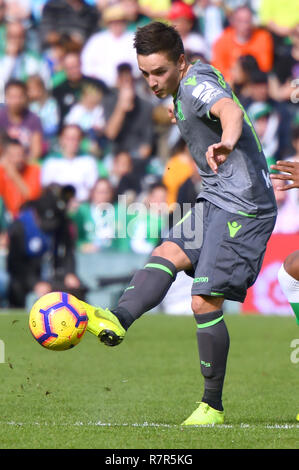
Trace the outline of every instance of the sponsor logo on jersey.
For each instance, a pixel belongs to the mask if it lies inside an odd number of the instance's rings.
[[[193,90],[192,95],[196,98],[204,102],[205,103],[210,103],[211,100],[218,95],[222,93],[221,89],[215,87],[208,82],[206,81],[205,81],[201,83]]]

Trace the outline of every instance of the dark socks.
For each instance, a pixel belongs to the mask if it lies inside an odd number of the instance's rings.
[[[204,314],[195,314],[194,316],[197,323],[197,336],[201,370],[204,380],[204,394],[201,400],[219,411],[223,411],[222,400],[222,392],[226,368],[227,357],[229,348],[229,335],[223,317],[222,309]]]
[[[123,327],[127,330],[133,322],[143,314],[158,305],[163,299],[176,277],[176,268],[170,261],[164,258],[156,256],[152,256],[144,267],[135,273],[130,284],[125,290],[119,301],[117,306],[112,311],[118,318]]]

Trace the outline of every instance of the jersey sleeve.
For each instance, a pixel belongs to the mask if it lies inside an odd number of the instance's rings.
[[[219,78],[215,72],[215,78],[213,73],[202,76],[200,81],[195,85],[191,91],[191,101],[193,109],[197,116],[201,118],[205,116],[213,120],[210,114],[210,110],[214,103],[218,101],[223,98],[228,98],[232,99],[232,95],[230,91],[230,87],[219,74]]]

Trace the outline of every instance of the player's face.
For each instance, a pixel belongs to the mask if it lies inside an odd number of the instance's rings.
[[[146,56],[142,55],[137,55],[138,64],[141,71],[149,86],[153,92],[158,98],[162,99],[176,92],[186,67],[185,57],[182,53],[177,63],[170,60],[165,53],[161,52],[162,53],[154,53]]]

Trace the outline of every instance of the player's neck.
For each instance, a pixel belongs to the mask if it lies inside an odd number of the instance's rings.
[[[191,63],[186,62],[186,65],[182,73],[181,80],[187,75],[189,71],[193,64]]]
[[[186,63],[184,69],[181,71],[180,76],[179,82],[177,87],[175,91],[172,94],[173,97],[175,98],[177,94],[178,89],[182,80],[187,74],[189,70],[192,66],[192,64],[187,62]]]

